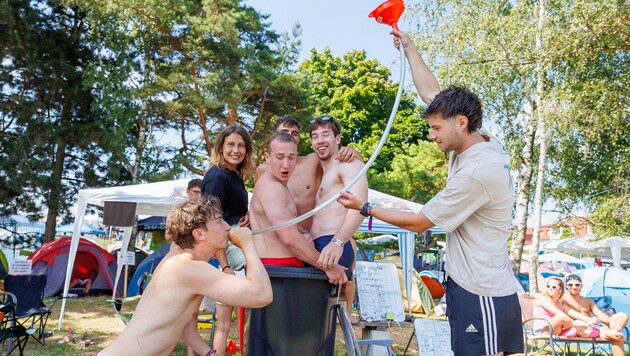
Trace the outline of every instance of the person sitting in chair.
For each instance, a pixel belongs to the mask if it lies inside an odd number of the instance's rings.
[[[84,289],[83,290],[84,294],[88,294],[92,286],[94,281],[97,277],[98,275],[98,271],[96,270],[89,270],[87,278],[83,278],[81,279],[77,278],[71,281],[70,285],[70,289],[77,285],[83,285]]]
[[[559,277],[549,277],[546,282],[546,292],[537,295],[535,299],[535,305],[533,309],[534,318],[547,319],[549,323],[542,320],[535,320],[534,332],[537,334],[550,334],[569,337],[574,337],[578,336],[583,337],[589,336],[581,326],[593,327],[590,319],[571,309],[563,298],[564,290],[564,283]],[[552,330],[549,330],[549,325],[551,325]]]
[[[600,309],[593,300],[580,295],[583,284],[581,278],[575,274],[571,274],[566,277],[566,283],[569,293],[564,295],[563,299],[569,307],[585,316],[590,317],[594,325],[593,330],[598,329],[600,337],[611,342],[612,346],[612,354],[615,356],[624,355],[624,336],[621,331],[626,325],[628,321],[628,315],[622,312],[616,313],[610,316]]]

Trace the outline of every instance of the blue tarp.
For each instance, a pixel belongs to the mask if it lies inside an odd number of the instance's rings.
[[[104,235],[107,233],[103,230],[84,221],[81,230],[81,234]],[[74,227],[74,223],[70,223],[72,224],[57,225],[56,230],[56,234],[61,234],[72,235]]]

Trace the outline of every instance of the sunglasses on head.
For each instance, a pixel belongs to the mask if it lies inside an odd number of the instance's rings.
[[[323,116],[316,118],[313,119],[309,122],[312,124],[318,121],[324,121],[324,122],[333,120],[335,119],[331,116],[325,115],[327,116]]]
[[[560,286],[556,285],[547,285],[547,288],[550,288],[555,290],[556,289],[560,288]]]
[[[583,284],[579,283],[571,283],[566,285],[568,286],[566,287],[579,287]]]

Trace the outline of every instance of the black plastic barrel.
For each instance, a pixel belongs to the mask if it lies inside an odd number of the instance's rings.
[[[329,283],[326,274],[317,268],[311,268],[265,266],[270,277],[273,293],[273,302],[264,308],[248,309],[245,327],[244,355],[252,356],[317,355],[326,356],[334,354],[335,334],[336,322],[331,311],[332,307],[336,302],[337,294],[337,286]]]

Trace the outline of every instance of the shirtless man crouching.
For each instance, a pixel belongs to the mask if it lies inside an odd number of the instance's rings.
[[[272,134],[267,145],[267,152],[265,153],[266,167],[256,182],[250,206],[250,221],[253,229],[259,229],[285,222],[297,216],[297,208],[287,184],[296,166],[298,156],[296,139],[290,135],[281,132]],[[276,231],[254,236],[254,244],[263,264],[272,265],[304,267],[303,261],[316,267],[319,254],[314,248],[311,240],[304,237],[295,224]],[[342,267],[338,265],[331,265],[324,269],[331,283],[343,283],[347,281],[347,277]]]
[[[246,228],[231,230],[229,225],[224,221],[220,203],[215,197],[206,199],[192,200],[175,208],[170,215],[168,230],[175,244],[159,265],[136,308],[132,319],[123,332],[106,348],[97,355],[170,355],[180,339],[190,346],[200,337],[195,327],[189,327],[191,318],[195,318],[204,295],[216,301],[242,307],[261,308],[271,303],[273,296],[270,280],[256,252],[250,230]],[[244,253],[248,267],[245,279],[221,272],[207,262],[217,250],[226,248],[228,244],[228,235],[232,243],[239,247]],[[215,354],[214,350],[204,351],[194,350],[206,355]]]

